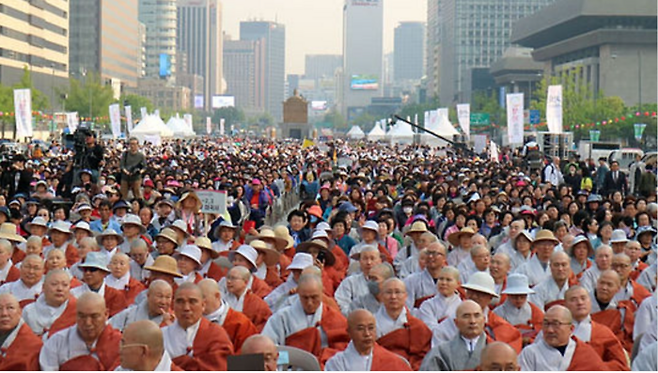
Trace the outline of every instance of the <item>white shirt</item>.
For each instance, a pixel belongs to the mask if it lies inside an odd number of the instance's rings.
[[[320,332],[322,347],[327,347],[328,341],[326,334],[319,324],[322,318],[323,306],[321,302],[315,313],[310,315],[306,315],[298,298],[291,305],[281,309],[270,317],[265,326],[261,334],[266,335],[271,338],[274,343],[278,345],[285,345],[285,341],[287,337],[300,331],[308,328],[317,326]]]
[[[144,266],[140,266],[137,262],[131,259],[129,264],[130,268],[130,276],[138,281],[142,282],[146,280],[150,275],[150,271],[144,269],[144,267],[153,265],[154,261],[153,257],[151,255],[147,255],[146,260]]]
[[[221,304],[219,308],[213,312],[207,315],[203,316],[210,321],[219,325],[223,326],[229,310],[230,308],[228,304],[222,299]]]
[[[551,276],[550,267],[550,263],[546,263],[546,267],[544,268],[538,259],[536,255],[533,255],[528,262],[519,266],[514,272],[523,274],[527,276],[529,282],[529,286],[533,287],[546,278]]]
[[[464,250],[459,246],[454,248],[453,249],[447,256],[447,260],[449,265],[454,267],[458,267],[460,263],[467,259],[468,258],[470,258],[470,250]]]
[[[572,322],[574,326],[573,334],[579,339],[584,342],[590,342],[591,340],[592,324],[590,315],[589,315],[579,323],[575,320]]]
[[[481,336],[482,335],[479,335],[473,339],[469,339],[460,334],[461,339],[465,342],[467,350],[470,352],[472,352],[474,351]]]
[[[93,292],[89,286],[85,283],[82,284],[82,285],[75,288],[71,289],[70,294],[77,298],[78,298],[83,294],[87,292]],[[106,284],[104,280],[98,291],[97,292],[100,296],[104,297],[105,290]]]
[[[8,273],[11,268],[13,264],[10,258],[8,260],[4,268],[0,270],[0,283],[2,283],[6,281],[8,274]]]
[[[198,331],[201,320],[200,318],[196,323],[190,326],[186,329],[183,329],[177,321],[170,325],[162,329],[163,333],[165,350],[174,358],[185,355],[193,356],[192,347]]]
[[[373,357],[373,350],[367,355],[362,355],[357,352],[351,340],[346,349],[336,354],[326,362],[325,371],[370,371]]]
[[[513,306],[508,298],[503,304],[493,310],[494,313],[504,319],[513,326],[518,325],[528,325],[528,323],[532,317],[532,310],[527,301],[521,308],[516,308],[514,305]]]
[[[556,349],[546,344],[543,338],[538,338],[539,341],[525,347],[519,356],[519,364],[522,371],[566,371],[572,360],[576,347],[576,342],[572,339],[569,340],[564,356]]]
[[[153,371],[171,371],[172,360],[167,351],[164,351],[159,363],[158,364],[154,369]],[[132,371],[132,369],[128,369],[121,366],[120,366],[114,370],[116,371]]]
[[[163,322],[163,315],[158,315],[154,317],[149,316],[148,302],[145,298],[144,300],[127,308],[116,314],[109,319],[109,323],[116,329],[122,331],[130,324],[133,322],[143,320],[150,320],[159,325]]]
[[[390,317],[385,308],[384,305],[381,305],[375,316],[377,327],[377,338],[381,337],[399,329],[404,328],[404,326],[407,322],[407,313],[406,308],[403,308],[402,311],[395,320]]]
[[[45,298],[45,294],[41,294],[38,298],[37,301],[26,306],[23,310],[22,317],[28,325],[37,336],[42,336],[44,341],[49,338],[49,334],[47,330],[51,327],[54,322],[62,315],[68,305],[68,300],[58,307],[53,307],[47,304]]]
[[[242,294],[238,297],[232,293],[222,294],[222,298],[229,306],[231,308],[237,311],[241,312],[243,311],[244,301],[246,295],[248,290],[246,287]]]
[[[130,280],[130,272],[128,271],[127,273],[120,278],[113,277],[115,276],[111,274],[110,274],[105,277],[105,284],[108,286],[117,290],[124,291]]]
[[[13,294],[19,302],[25,300],[32,299],[36,300],[42,291],[43,281],[43,277],[41,280],[31,287],[27,287],[22,280],[18,280],[13,282],[7,283],[0,286],[0,294],[9,293]]]
[[[597,282],[600,275],[601,271],[596,263],[593,263],[592,266],[584,271],[580,279],[580,285],[582,286],[589,292],[593,291],[596,287]]]
[[[280,285],[267,295],[264,299],[273,313],[277,311],[281,306],[284,300],[290,296],[290,290],[297,287],[297,284],[294,279],[294,275],[289,275],[286,281]]]
[[[461,303],[462,301],[459,294],[454,294],[449,297],[445,297],[439,293],[433,297],[423,302],[416,312],[416,316],[421,320],[431,329],[438,325],[439,320],[454,316],[456,309]]]
[[[40,366],[42,371],[57,371],[62,364],[78,356],[89,355],[90,350],[78,334],[77,325],[74,325],[55,334],[46,341],[45,341],[39,357]],[[97,341],[95,341],[91,348],[95,348]],[[97,353],[91,355],[98,359]]]
[[[369,293],[366,276],[362,273],[356,273],[345,278],[339,285],[335,291],[334,297],[341,310],[342,315],[348,315],[350,308],[350,304],[358,297]]]
[[[529,301],[538,307],[543,310],[546,304],[556,300],[564,299],[564,295],[569,287],[568,279],[560,289],[552,276],[550,276],[537,284],[533,289],[535,293],[529,295],[528,300]]]
[[[437,284],[429,273],[427,269],[425,269],[419,272],[416,272],[404,279],[405,286],[407,291],[407,307],[413,309],[416,300],[424,297],[436,295],[438,293]]]

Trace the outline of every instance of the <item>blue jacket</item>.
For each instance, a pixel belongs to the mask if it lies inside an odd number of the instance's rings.
[[[93,220],[90,224],[90,228],[92,231],[102,233],[104,230],[102,224],[101,219]],[[110,217],[107,228],[105,229],[112,229],[121,234],[122,230],[120,224],[113,218],[115,217]]]

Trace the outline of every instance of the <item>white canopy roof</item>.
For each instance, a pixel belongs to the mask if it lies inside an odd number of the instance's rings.
[[[382,140],[386,137],[386,133],[385,132],[382,128],[379,122],[378,121],[368,134],[368,139],[372,141]]]
[[[167,127],[160,117],[155,115],[148,115],[142,119],[136,127],[131,131],[130,135],[138,138],[142,142],[148,137],[159,136],[162,138],[169,138],[174,136],[173,131]]]
[[[352,128],[348,131],[347,136],[352,139],[360,139],[366,136],[362,129],[358,126],[352,126]]]
[[[386,135],[390,140],[393,143],[405,144],[409,144],[413,142],[413,137],[414,133],[410,125],[406,123],[400,121],[390,129]]]
[[[173,133],[175,137],[192,137],[196,135],[194,131],[191,130],[185,120],[180,118],[177,113],[176,117],[172,116],[169,120],[166,125]]]

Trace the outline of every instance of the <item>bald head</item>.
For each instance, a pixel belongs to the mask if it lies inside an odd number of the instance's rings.
[[[104,297],[99,294],[94,292],[88,291],[80,296],[77,301],[77,306],[78,312],[82,308],[89,306],[95,307],[100,309],[101,308],[105,309],[106,305]]]
[[[480,365],[480,370],[485,371],[519,371],[520,367],[518,364],[517,355],[516,351],[506,343],[497,341],[486,345],[487,346],[481,351]]]
[[[467,338],[472,339],[482,334],[484,330],[485,321],[482,307],[477,303],[471,300],[464,301],[457,307],[456,312],[455,323],[461,335]]]
[[[18,324],[21,318],[21,308],[18,301],[15,296],[9,293],[0,294],[0,309],[4,310],[3,313],[5,315],[0,316],[0,333],[6,333],[14,329]]]
[[[206,306],[204,310],[204,316],[212,313],[219,309],[221,305],[221,296],[220,289],[218,284],[215,280],[211,279],[205,279],[200,281],[197,285],[201,290],[203,298],[206,302]]]
[[[235,266],[229,270],[228,274],[231,275],[237,276],[241,278],[245,281],[248,281],[251,275],[251,272],[247,268],[240,266]]]
[[[572,323],[572,315],[568,308],[564,306],[558,305],[554,305],[547,311],[545,315],[546,317],[551,316],[556,319],[563,323]]]
[[[159,326],[152,321],[148,320],[139,320],[129,324],[123,332],[122,343],[123,348],[120,349],[121,367],[137,371],[153,371],[158,365],[162,357],[164,350],[164,346],[163,333]]]
[[[357,309],[349,314],[347,319],[348,325],[348,333],[357,352],[361,355],[369,355],[372,351],[377,336],[376,333],[376,320],[372,313],[364,309]]]
[[[275,344],[268,336],[261,334],[257,334],[249,337],[245,340],[242,346],[241,354],[245,355],[250,354],[263,354],[265,366],[264,367],[266,371],[276,371],[278,356],[278,350]]]
[[[301,274],[304,275],[313,275],[317,276],[321,278],[322,276],[322,271],[319,267],[312,265],[311,265],[302,270]]]

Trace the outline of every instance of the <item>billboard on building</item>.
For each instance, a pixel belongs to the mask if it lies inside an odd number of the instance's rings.
[[[159,66],[159,76],[162,78],[171,76],[171,56],[167,54],[163,53],[161,55],[160,53]]]
[[[368,75],[366,74],[360,74],[356,75],[352,75],[350,87],[353,90],[379,90],[378,76],[373,74]]]
[[[203,108],[204,106],[204,96],[202,95],[195,95],[194,98],[194,108],[196,109]]]
[[[327,101],[311,101],[311,109],[315,111],[322,111],[327,110]]]
[[[212,108],[215,109],[225,107],[234,107],[235,105],[235,97],[233,96],[213,96],[212,99]]]

